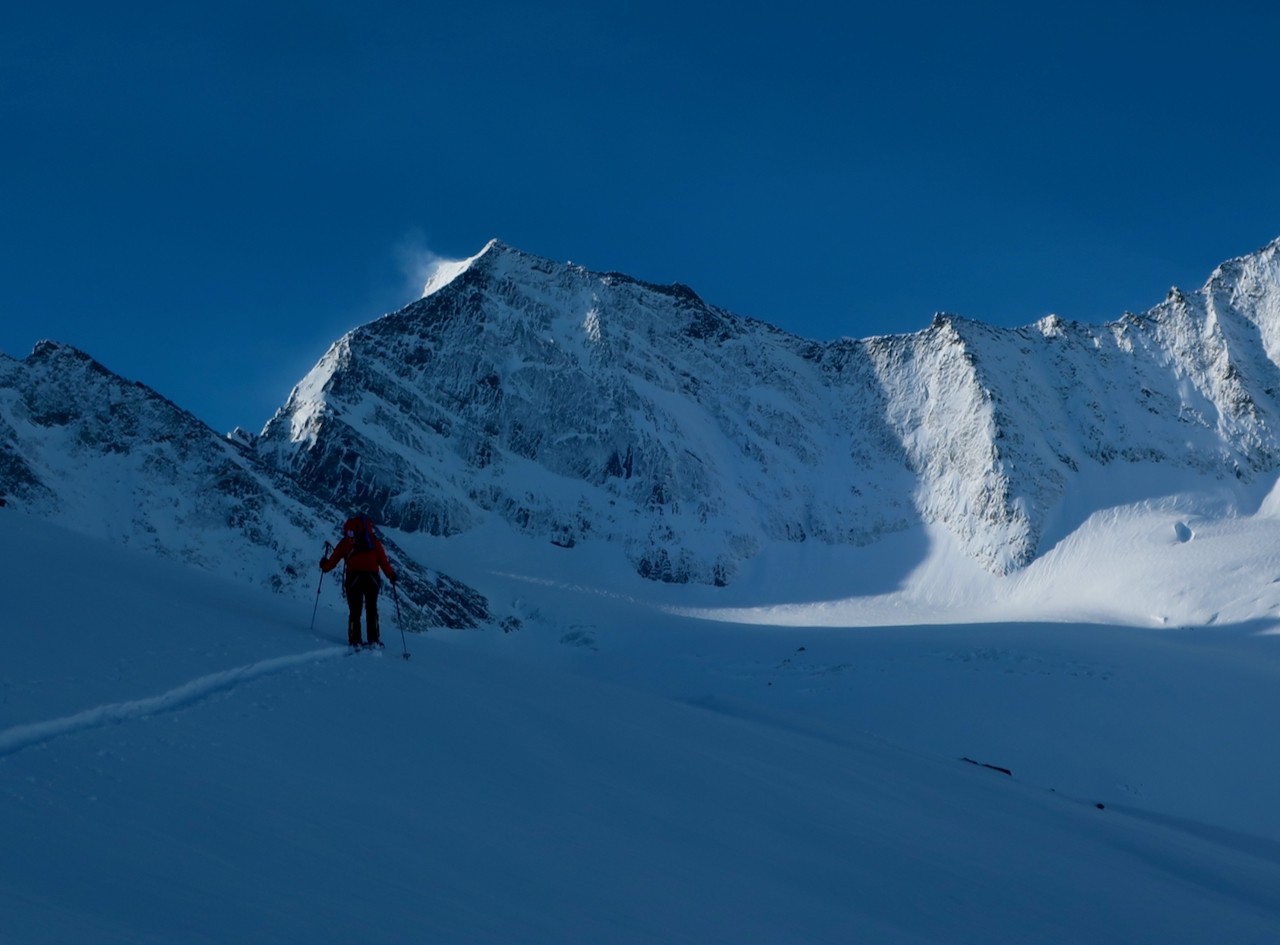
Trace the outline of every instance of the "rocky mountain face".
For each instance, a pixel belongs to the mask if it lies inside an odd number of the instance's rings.
[[[13,505],[80,531],[295,596],[315,598],[319,552],[325,540],[333,540],[346,514],[260,461],[253,452],[220,435],[146,386],[125,380],[73,347],[43,342],[23,361],[0,355],[0,495],[7,495]],[[408,626],[473,627],[493,620],[483,596],[443,574],[429,572],[388,544],[402,576],[398,585]]]
[[[1280,244],[1279,240],[1258,253],[1221,266],[1198,293],[1176,291],[1152,310],[1105,325],[1070,324],[1053,316],[1021,329],[1000,329],[948,315],[912,335],[817,343],[709,305],[684,285],[660,286],[538,258],[495,242],[471,260],[442,269],[420,301],[349,333],[331,347],[252,445],[263,462],[340,508],[361,501],[389,526],[450,537],[495,518],[573,554],[605,541],[621,546],[639,574],[660,581],[730,584],[740,563],[773,541],[861,545],[922,522],[945,526],[972,557],[997,574],[1021,568],[1041,552],[1048,521],[1090,472],[1147,463],[1198,477],[1245,483],[1277,469],[1280,410]]]
[[[333,346],[266,427],[257,446],[263,458],[328,497],[370,503],[380,519],[401,528],[453,536],[493,516],[566,549],[608,541],[622,545],[640,575],[668,581],[729,582],[739,560],[756,553],[765,541],[865,542],[915,520],[901,445],[886,421],[887,406],[869,364],[709,306],[684,286],[662,287],[548,262],[495,243],[421,301],[348,334]]]
[[[355,505],[364,505],[385,527],[448,537],[497,521],[546,542],[550,553],[578,555],[607,543],[623,549],[638,574],[658,581],[731,584],[741,564],[774,542],[861,546],[924,522],[947,528],[971,557],[996,574],[1017,570],[1045,551],[1064,507],[1087,508],[1090,476],[1160,471],[1139,499],[1159,496],[1170,480],[1249,487],[1280,468],[1280,242],[1221,266],[1198,292],[1177,291],[1152,310],[1104,325],[1070,324],[1052,316],[1022,329],[1000,329],[946,315],[916,334],[818,343],[708,305],[684,285],[659,286],[531,256],[496,242],[472,259],[443,268],[421,300],[343,336],[302,381],[260,435],[220,435],[147,387],[122,379],[74,348],[44,342],[24,361],[0,355],[0,496],[72,527],[298,596],[313,596],[316,550]],[[411,617],[422,625],[477,626],[496,621],[480,593],[417,565],[395,546]]]

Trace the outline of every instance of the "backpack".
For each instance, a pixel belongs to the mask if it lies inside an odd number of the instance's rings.
[[[353,540],[352,555],[373,551],[376,547],[372,524],[368,516],[363,514],[348,520],[346,532]]]

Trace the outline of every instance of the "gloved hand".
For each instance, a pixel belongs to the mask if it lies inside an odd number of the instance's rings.
[[[393,574],[389,576],[389,580],[392,585],[395,585],[397,582],[397,575]]]
[[[327,560],[326,557],[322,556],[320,560],[320,566],[323,571]]]

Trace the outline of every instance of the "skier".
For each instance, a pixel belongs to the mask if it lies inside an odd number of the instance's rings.
[[[320,566],[323,572],[328,573],[341,561],[346,560],[344,590],[349,609],[348,642],[353,647],[361,647],[361,609],[366,612],[367,645],[381,647],[377,605],[377,599],[381,584],[378,572],[380,568],[394,586],[397,580],[396,572],[389,562],[384,547],[376,535],[369,517],[364,514],[357,514],[348,520],[343,527],[343,536],[330,556],[321,558]]]

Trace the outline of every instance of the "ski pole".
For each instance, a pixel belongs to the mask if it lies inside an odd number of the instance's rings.
[[[313,614],[310,627],[310,632],[314,632],[314,626],[322,587],[325,573],[322,569],[315,602],[313,609]],[[324,554],[327,559],[331,549],[330,543],[326,541],[324,547]]]
[[[395,582],[391,582],[391,587],[397,615],[397,624],[399,628],[402,639],[403,659],[410,660],[410,654],[407,649],[403,625]]]

